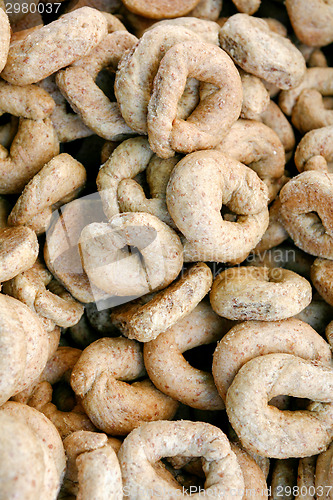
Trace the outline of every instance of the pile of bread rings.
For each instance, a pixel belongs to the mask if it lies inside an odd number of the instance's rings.
[[[0,500],[136,500],[175,499],[180,497],[242,499],[333,499],[333,86],[333,2],[327,0],[223,0],[80,0],[0,2]]]

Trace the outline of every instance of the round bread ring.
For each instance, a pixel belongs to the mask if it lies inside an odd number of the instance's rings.
[[[319,91],[315,89],[304,89],[301,93],[292,111],[292,124],[303,134],[304,134],[314,129],[321,129],[322,127],[333,126],[333,110],[330,103],[325,102],[323,97]]]
[[[325,259],[317,258],[314,262],[311,268],[311,279],[313,284],[319,293],[325,300],[329,304],[333,307],[333,261]]]
[[[251,320],[274,321],[285,319],[294,316],[308,306],[312,298],[312,288],[310,283],[303,277],[287,269],[250,266],[230,268],[220,273],[215,279],[210,294],[210,300],[213,310],[221,316],[233,320]]]
[[[316,171],[308,171],[300,174],[289,181],[282,189],[280,193],[281,209],[280,207],[281,221],[285,228],[297,246],[309,254],[324,258],[333,259],[333,174],[328,174]]]
[[[305,60],[300,52],[292,43],[289,39],[271,31],[265,20],[244,14],[235,14],[229,18],[220,30],[219,38],[222,49],[224,49],[242,69],[266,81],[275,85],[281,89],[290,89],[298,86],[304,77],[306,70]],[[266,47],[270,47],[269,51]]]
[[[7,15],[5,11],[0,6],[0,30],[1,34],[0,49],[0,73],[1,73],[6,64],[7,59],[10,45],[11,30],[9,20]]]
[[[145,372],[142,355],[139,344],[133,340],[126,339],[122,337],[98,339],[84,350],[71,375],[71,385],[74,391],[82,400],[82,404],[88,416],[98,429],[112,435],[125,435],[144,422],[148,421],[173,418],[178,406],[178,403],[155,388],[148,378],[130,385],[126,382],[143,376]]]
[[[186,238],[184,245],[184,261],[191,261],[242,262],[260,240],[268,226],[269,218],[267,204],[267,187],[251,169],[217,151],[199,151],[186,156],[175,167],[171,175],[167,189],[167,204],[169,212],[176,225]],[[239,216],[236,222],[230,222],[222,219],[220,211],[223,203]]]
[[[283,353],[292,354],[304,359],[315,360],[328,366],[332,365],[332,357],[329,345],[324,340],[310,325],[294,318],[275,322],[249,321],[233,326],[218,344],[213,356],[213,377],[221,398],[225,401],[228,390],[239,369],[251,359],[260,356],[273,353]]]
[[[127,125],[124,121],[120,113],[119,107],[116,102],[111,102],[101,89],[96,85],[95,80],[99,72],[106,67],[111,67],[115,70],[121,57],[125,50],[129,49],[136,43],[137,38],[126,31],[117,31],[107,35],[95,49],[91,51],[89,55],[73,63],[70,67],[58,72],[56,79],[57,85],[70,104],[74,111],[78,113],[84,123],[99,136],[107,140],[116,141],[134,133]]]
[[[200,0],[130,0],[125,0],[123,2],[127,9],[136,14],[147,18],[158,19],[179,17],[187,14],[196,7]]]
[[[316,68],[308,68],[301,83],[294,88],[287,90],[283,90],[279,95],[279,105],[282,111],[288,116],[292,116],[292,111],[302,91],[306,89],[314,89],[321,93],[322,96],[333,96],[333,68],[314,67]]]
[[[197,346],[214,342],[222,337],[231,324],[214,313],[208,303],[201,302],[195,309],[172,327],[162,333],[154,340],[144,344],[144,362],[149,377],[156,387],[164,393],[193,408],[205,410],[217,410],[224,409],[224,405],[219,396],[210,373],[193,368],[183,357],[182,353]]]
[[[0,145],[0,194],[7,194],[20,193],[24,187],[37,172],[49,161],[59,153],[59,143],[50,118],[38,121],[21,118],[19,124],[18,129],[10,148],[10,153]]]
[[[55,103],[51,96],[43,89],[35,85],[18,86],[10,84],[4,81],[0,81],[0,116],[4,113],[8,113],[14,116],[37,120],[41,120],[46,118],[54,111]]]
[[[240,114],[242,102],[242,87],[240,77],[238,72],[229,56],[217,46],[199,41],[193,40],[179,43],[169,49],[162,60],[154,80],[153,90],[148,107],[148,137],[151,148],[160,158],[169,158],[177,152],[188,153],[201,149],[208,149],[216,146],[238,118]],[[215,85],[217,89],[202,100],[187,120],[177,119],[177,105],[185,89],[186,81],[188,77]]]
[[[118,296],[141,296],[156,290],[163,289],[176,279],[182,268],[183,262],[183,249],[179,238],[175,231],[154,216],[146,213],[125,213],[114,216],[108,224],[100,223],[90,224],[83,229],[79,241],[79,246],[83,267],[92,283],[97,287],[111,295]],[[129,247],[135,247],[141,253],[129,251]]]
[[[77,59],[84,56],[97,46],[107,34],[107,21],[102,13],[89,7],[84,7],[73,12],[66,14],[49,24],[31,32],[26,37],[11,44],[6,65],[1,75],[4,80],[17,85],[24,85],[38,82],[62,68],[67,66]]]
[[[191,40],[200,38],[195,32],[182,26],[162,25],[146,32],[133,48],[125,54],[120,61],[116,75],[114,91],[120,108],[121,113],[125,121],[131,129],[143,134],[147,134],[147,117],[148,105],[151,95],[154,78],[158,70],[160,62],[164,55],[173,45],[182,41]]]
[[[333,125],[325,127],[308,132],[301,140],[298,145],[295,152],[295,163],[298,170],[300,172],[307,170],[317,170],[325,172],[333,173]]]
[[[122,472],[124,488],[132,500],[144,499],[151,500],[161,494],[164,500],[171,500],[181,495],[182,488],[176,489],[175,485],[169,481],[159,478],[154,469],[154,464],[164,457],[183,455],[194,457],[203,457],[203,467],[206,475],[205,488],[205,495],[213,499],[225,495],[236,500],[242,500],[244,492],[244,482],[242,473],[235,454],[230,448],[229,442],[221,430],[207,423],[182,420],[173,422],[164,421],[147,423],[134,430],[124,441],[119,451],[118,456]],[[194,499],[198,499],[202,496],[201,492],[190,496]]]
[[[229,156],[253,169],[268,187],[269,197],[269,201],[274,200],[280,188],[279,181],[284,174],[285,158],[285,154],[283,146],[277,134],[269,127],[262,123],[252,120],[247,120],[239,119],[232,125],[231,129],[215,149],[228,156]]]
[[[331,3],[324,0],[286,0],[285,4],[287,9],[288,14],[294,30],[298,39],[305,44],[316,47],[324,46],[330,44],[333,40],[333,36],[332,32],[333,26],[333,8]]]
[[[245,448],[264,456],[281,459],[295,457],[305,457],[320,453],[325,450],[331,441],[333,421],[333,371],[331,367],[288,354],[277,353],[260,356],[247,362],[239,371],[233,381],[227,393],[226,402],[226,409],[231,424]],[[306,411],[281,411],[267,403],[274,397],[280,394],[315,400]]]
[[[111,316],[111,320],[116,327],[126,336],[142,342],[147,342],[153,340],[161,333],[165,331],[192,311],[205,296],[211,288],[212,280],[212,272],[206,264],[202,263],[197,263],[185,271],[181,277],[168,287],[155,295],[147,299],[146,303],[135,302],[113,309]]]
[[[258,116],[266,110],[270,102],[270,96],[262,80],[255,76],[245,72],[239,68],[239,72],[241,77],[243,93],[243,97],[241,113],[240,118],[251,120],[252,119],[256,120]]]

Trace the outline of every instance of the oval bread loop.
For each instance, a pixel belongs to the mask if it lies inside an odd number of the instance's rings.
[[[329,304],[333,307],[333,261],[321,258],[317,258],[314,262],[311,268],[311,279],[313,284],[319,293],[325,300]]]
[[[169,158],[177,152],[188,153],[201,149],[209,149],[216,146],[229,130],[231,126],[238,118],[241,110],[242,98],[242,87],[239,75],[229,56],[217,46],[198,41],[188,41],[176,44],[168,50],[160,63],[154,82],[152,94],[148,106],[148,136],[151,149],[162,158]],[[202,82],[210,83],[218,87],[215,91],[202,99],[197,107],[186,120],[176,119],[178,102],[183,94],[188,77],[197,79]]]
[[[324,0],[286,0],[285,4],[292,25],[296,35],[299,40],[304,43],[311,46],[318,47],[324,46],[330,44],[333,40],[333,7],[331,3]]]
[[[175,167],[171,175],[167,189],[167,204],[169,212],[176,225],[186,238],[184,245],[184,261],[193,261],[239,262],[243,261],[260,240],[268,226],[267,187],[251,169],[217,151],[199,151],[186,156]],[[223,219],[220,212],[223,203],[237,215],[237,222],[231,222]]]
[[[232,327],[218,344],[213,356],[213,374],[215,383],[221,397],[225,402],[228,389],[239,370],[251,359],[260,356],[273,353],[287,353],[306,359],[312,359],[328,366],[332,365],[332,358],[330,347],[317,332],[306,323],[297,319],[291,318],[286,320],[270,322],[256,321],[247,321]]]
[[[18,85],[25,85],[38,82],[87,54],[100,43],[107,33],[107,21],[102,13],[89,7],[84,7],[65,15],[53,22],[34,31],[22,40],[11,44],[6,65],[1,74],[2,78],[10,83]]]
[[[282,89],[291,89],[299,85],[304,77],[306,70],[306,66],[305,61],[300,51],[293,45],[289,39],[271,31],[267,23],[262,19],[252,17],[246,14],[235,14],[229,18],[220,30],[220,35],[219,35],[221,47],[225,50],[242,69]],[[269,52],[267,49],[268,45],[270,48]]]
[[[173,422],[164,421],[147,423],[134,430],[124,441],[119,451],[118,456],[122,472],[124,488],[128,491],[131,499],[138,500],[143,498],[142,491],[146,500],[154,499],[156,491],[163,492],[164,500],[170,500],[182,494],[182,487],[176,488],[170,480],[160,479],[154,469],[154,464],[164,457],[184,455],[192,457],[202,457],[204,470],[206,478],[205,485],[205,494],[213,498],[217,498],[222,495],[232,496],[237,500],[242,500],[244,491],[244,481],[240,466],[234,453],[230,448],[229,442],[221,430],[207,423],[182,420]],[[199,499],[202,494],[197,492],[192,498]]]
[[[281,209],[280,207],[281,221],[285,228],[297,246],[308,253],[315,256],[324,258],[333,259],[333,174],[328,174],[316,171],[308,171],[300,174],[289,181],[282,189],[280,193]]]
[[[333,125],[325,127],[308,132],[301,140],[298,145],[295,152],[295,163],[298,170],[300,172],[307,170],[320,170],[318,171],[333,173]]]
[[[244,447],[261,455],[281,459],[295,457],[304,457],[313,455],[325,450],[331,441],[333,420],[333,371],[331,367],[288,354],[277,353],[260,356],[247,362],[239,371],[227,392],[226,407],[230,423],[239,437]],[[274,397],[281,394],[302,398],[308,398],[314,401],[306,411],[281,411],[269,405],[268,401]],[[250,386],[248,380],[252,381]]]
[[[304,89],[301,93],[292,111],[292,124],[303,134],[314,129],[319,129],[333,124],[333,112],[332,107],[325,102],[320,92],[315,89]]]
[[[38,240],[35,233],[29,228],[17,227],[19,228],[0,228],[0,282],[7,281],[13,278],[22,272],[26,271],[33,265],[37,258],[39,250]]]
[[[302,277],[295,273],[286,269],[249,266],[230,268],[222,272],[215,278],[210,295],[210,299],[213,310],[221,316],[233,320],[252,320],[275,321],[284,319],[294,316],[304,309],[312,300],[312,289],[310,283]]]

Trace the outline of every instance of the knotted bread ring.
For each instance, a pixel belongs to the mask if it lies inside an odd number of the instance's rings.
[[[310,131],[302,138],[297,147],[295,153],[295,162],[297,169],[301,172],[308,170],[316,170],[333,173],[333,167],[332,163],[333,159],[333,125]]]
[[[198,346],[211,343],[221,338],[231,323],[217,316],[206,302],[201,302],[191,313],[161,334],[156,339],[144,344],[144,361],[147,372],[151,380],[158,389],[179,401],[191,407],[206,410],[216,410],[225,408],[218,394],[212,378],[208,372],[194,368],[185,359],[181,353]]]
[[[120,337],[99,339],[86,348],[72,371],[71,380],[71,385],[74,391],[82,400],[83,406],[88,416],[98,429],[112,435],[126,435],[133,429],[146,421],[165,419],[171,419],[174,415],[178,406],[178,403],[155,388],[149,379],[129,384],[125,382],[144,376],[145,372],[140,345],[135,341]]]
[[[246,321],[231,328],[218,344],[213,356],[213,374],[215,383],[221,397],[225,402],[228,389],[240,368],[251,359],[260,356],[273,353],[287,353],[306,359],[316,360],[320,363],[330,366],[332,362],[332,357],[330,347],[318,333],[308,324],[294,318],[290,318],[286,320],[274,322]]]
[[[312,296],[312,289],[310,284],[306,279],[295,273],[286,269],[250,266],[230,268],[222,272],[215,278],[210,295],[210,299],[213,310],[221,316],[233,320],[252,320],[275,321],[291,317],[297,314],[311,302]]]
[[[280,193],[281,206],[280,210],[281,220],[285,228],[297,246],[309,254],[324,258],[333,259],[333,174],[326,173],[315,171],[306,171],[291,179],[282,189]]]
[[[160,479],[154,469],[154,464],[164,457],[184,455],[194,457],[202,457],[204,473],[206,477],[204,494],[212,498],[218,498],[225,495],[236,500],[242,500],[244,492],[244,481],[242,472],[236,456],[230,448],[230,444],[223,432],[216,427],[207,423],[182,420],[173,422],[164,421],[147,423],[134,430],[124,441],[119,451],[118,456],[122,472],[124,488],[132,500],[146,499],[151,500],[161,495],[165,500],[171,500],[183,494],[180,484],[178,489],[171,481]],[[191,495],[195,499],[199,499],[202,492]]]
[[[245,448],[263,456],[283,459],[293,457],[305,457],[320,453],[325,450],[332,439],[333,415],[333,371],[331,367],[288,354],[277,353],[260,356],[247,362],[239,371],[235,377],[227,393],[226,400],[226,408],[229,420]],[[309,405],[306,411],[281,411],[267,403],[273,398],[281,394],[302,398],[312,399],[314,402]]]
[[[242,100],[242,86],[238,71],[227,54],[217,46],[199,41],[193,40],[179,43],[169,49],[160,63],[159,68],[154,80],[153,90],[148,107],[148,136],[151,149],[162,158],[169,158],[177,152],[188,153],[201,149],[208,149],[217,145],[240,115]],[[177,105],[185,89],[186,81],[188,77],[212,84],[217,87],[214,91],[202,99],[199,104],[189,117],[185,120],[177,118]]]
[[[111,102],[101,89],[96,85],[95,80],[99,72],[106,67],[110,67],[115,71],[121,57],[125,50],[130,49],[138,39],[126,31],[116,31],[107,35],[96,48],[83,58],[75,62],[69,67],[62,71],[58,72],[56,79],[57,85],[72,107],[80,116],[83,122],[92,130],[97,134],[107,140],[119,140],[129,135],[134,133],[127,125],[121,115],[117,102]]]
[[[186,156],[175,167],[171,175],[167,189],[167,204],[170,214],[176,225],[186,238],[184,245],[184,261],[194,261],[239,262],[243,261],[260,240],[267,228],[269,219],[267,205],[267,187],[251,169],[217,151],[199,151]],[[223,203],[237,215],[237,222],[230,222],[223,219],[220,212]]]
[[[92,283],[99,288],[112,295],[127,296],[144,295],[150,292],[164,288],[175,280],[181,270],[183,262],[183,249],[178,235],[168,226],[152,215],[144,213],[125,213],[114,216],[108,224],[98,223],[88,225],[83,230],[80,237],[79,244],[83,267]],[[141,253],[130,251],[130,247],[134,247]]]

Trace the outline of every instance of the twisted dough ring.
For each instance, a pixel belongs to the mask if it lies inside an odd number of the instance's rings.
[[[59,143],[50,118],[44,120],[37,120],[21,119],[19,123],[18,129],[10,148],[10,153],[0,144],[0,193],[5,194],[20,193],[29,180],[49,161],[59,153]]]
[[[219,315],[232,320],[254,320],[273,321],[285,319],[297,314],[310,304],[312,297],[312,289],[310,284],[307,280],[295,273],[286,269],[250,266],[230,268],[222,272],[215,278],[210,295],[210,299],[213,310]]]
[[[163,158],[169,158],[177,152],[190,153],[196,150],[212,148],[217,145],[240,115],[242,100],[242,87],[240,78],[236,68],[228,55],[217,46],[199,41],[192,40],[176,44],[168,50],[160,63],[159,68],[154,80],[153,90],[148,107],[148,136],[151,148],[157,155]],[[186,81],[188,76],[214,85],[218,88],[202,100],[190,116],[185,120],[177,119],[177,105],[185,89]]]
[[[155,28],[146,32],[134,47],[122,57],[116,74],[115,85],[115,94],[120,107],[121,113],[128,126],[140,133],[147,134],[147,110],[153,84],[153,80],[157,72],[161,60],[166,52],[175,44],[181,42],[200,38],[192,30],[179,26],[175,26],[166,24]]]
[[[235,122],[227,134],[215,149],[228,156],[229,156],[253,169],[268,187],[269,199],[270,201],[274,200],[280,188],[279,181],[284,173],[285,155],[283,146],[277,134],[269,127],[262,123],[251,120],[244,120],[240,119]]]
[[[207,372],[193,368],[183,357],[182,353],[197,346],[214,342],[222,337],[230,324],[215,314],[207,303],[202,302],[188,315],[166,331],[162,333],[154,340],[144,344],[144,362],[149,377],[156,387],[164,393],[185,404],[194,408],[209,410],[216,410],[225,408],[217,392],[212,376]]]
[[[264,456],[279,458],[304,457],[313,455],[325,450],[332,439],[333,417],[333,372],[331,368],[314,361],[307,360],[288,354],[277,353],[260,356],[247,362],[239,371],[228,390],[226,400],[226,409],[231,424],[245,448]],[[267,403],[274,397],[281,394],[314,400],[307,410],[294,412],[286,411],[282,412]],[[250,386],[248,380],[252,381]]]
[[[64,439],[64,446],[68,460],[65,480],[66,490],[68,489],[82,500],[90,500],[95,497],[104,500],[122,500],[123,496],[122,489],[122,481],[119,463],[111,442],[109,443],[107,435],[99,433],[86,431],[78,431],[73,433]]]
[[[53,111],[55,106],[55,102],[49,94],[45,90],[34,85],[27,85],[22,87],[10,84],[0,80],[0,116],[4,113],[9,113],[14,116],[35,120],[41,120],[47,118]]]
[[[304,89],[301,93],[292,111],[292,124],[303,134],[304,134],[311,130],[333,125],[333,110],[332,110],[330,98],[324,99],[319,91],[315,89]]]
[[[33,265],[37,258],[39,249],[38,241],[35,233],[31,229],[26,227],[10,228],[3,227],[5,228],[0,228],[0,283],[9,280],[28,269]]]
[[[56,500],[63,477],[66,461],[63,445],[59,435],[50,421],[37,411],[19,403],[9,402],[3,405],[0,410],[0,417],[2,430],[0,443],[1,451],[1,470],[0,479],[2,496],[7,499],[11,499],[23,497],[28,500],[34,500],[38,498],[47,498]]]
[[[126,382],[143,376],[145,372],[142,355],[139,344],[133,340],[118,337],[100,339],[93,343],[84,350],[71,375],[71,385],[75,393],[82,398],[82,404],[89,417],[96,427],[112,435],[125,435],[144,422],[153,420],[170,419],[175,415],[178,403],[155,388],[148,378],[130,385]]]
[[[202,457],[204,470],[206,478],[205,485],[205,494],[211,498],[218,498],[225,495],[240,500],[244,497],[244,482],[241,469],[227,439],[221,430],[207,423],[186,421],[166,422],[164,421],[147,423],[134,430],[124,441],[119,451],[118,456],[122,472],[124,488],[131,500],[148,500],[160,495],[166,500],[174,499],[180,493],[171,481],[160,479],[153,468],[154,464],[164,457],[183,455],[195,457]],[[200,498],[201,492],[193,495],[195,499]]]
[[[251,169],[217,151],[200,151],[188,155],[177,164],[171,175],[167,190],[167,204],[169,212],[176,225],[186,238],[184,246],[184,261],[195,261],[200,260],[222,262],[239,262],[243,261],[260,240],[268,226],[267,187]],[[231,222],[222,219],[220,211],[223,204],[238,215],[237,222]]]
[[[286,6],[291,23],[298,39],[304,43],[311,46],[318,47],[327,45],[333,41],[333,36],[332,32],[333,24],[333,8],[331,3],[324,0],[286,0]]]
[[[67,66],[77,59],[86,55],[95,47],[96,47],[107,34],[107,22],[103,14],[95,9],[84,7],[73,12],[67,14],[47,25],[33,31],[21,40],[13,41],[10,47],[6,65],[1,75],[3,79],[13,84],[24,85],[38,82],[62,68]]]
[[[295,157],[295,162],[297,169],[301,172],[308,170],[316,170],[333,173],[333,125],[325,127],[308,132],[301,140],[296,148]]]
[[[303,79],[296,87],[289,90],[283,90],[279,96],[279,105],[283,112],[289,116],[291,115],[294,107],[302,91],[309,89],[314,89],[321,93],[322,96],[329,96],[333,95],[333,68],[328,68],[316,67],[307,69]]]
[[[155,295],[152,298],[148,296],[143,304],[139,301],[115,308],[111,314],[111,319],[113,323],[123,334],[129,338],[133,338],[142,342],[147,342],[153,340],[161,333],[165,331],[192,311],[205,296],[211,287],[212,281],[212,274],[208,266],[203,263],[198,263],[186,270],[180,278],[168,287]]]
[[[308,171],[300,174],[292,179],[283,187],[280,193],[281,206],[280,211],[282,223],[296,245],[303,250],[312,255],[324,258],[333,259],[333,216],[332,211],[333,201],[333,174],[328,174],[316,171]]]
[[[332,356],[329,346],[317,332],[305,322],[291,318],[287,320],[267,323],[260,321],[248,321],[234,326],[220,341],[214,353],[213,362],[213,377],[221,398],[225,401],[228,389],[240,368],[250,360],[258,356],[274,353],[287,353],[306,359],[316,360],[320,363],[330,366],[332,362]]]
[[[219,35],[221,46],[233,59],[242,69],[282,89],[289,89],[297,86],[303,79],[306,69],[305,61],[302,55],[289,39],[271,31],[267,23],[262,19],[252,17],[246,14],[237,14],[230,17],[221,29]],[[267,46],[271,48],[267,52]]]
[[[325,300],[329,304],[333,306],[333,261],[319,258],[314,261],[314,262],[311,268],[311,279],[313,284],[320,294]]]
[[[74,62],[70,67],[62,71],[58,72],[56,79],[57,85],[70,104],[74,111],[78,113],[84,123],[93,131],[100,136],[107,140],[119,140],[133,133],[123,119],[119,110],[119,106],[116,102],[112,102],[97,85],[95,81],[99,72],[106,67],[110,67],[115,71],[121,57],[125,50],[129,49],[136,43],[137,38],[126,31],[117,31],[107,35],[96,48],[91,51],[90,54],[79,60]]]
[[[25,304],[38,314],[45,327],[48,331],[53,330],[56,326],[69,327],[77,324],[84,312],[83,306],[79,303],[60,285],[54,279],[52,275],[40,262],[36,262],[33,267],[15,277],[4,285],[4,292],[16,298]]]
[[[51,160],[35,175],[25,187],[9,216],[8,220],[8,224],[14,226],[23,225],[27,225],[41,233],[46,227],[39,227],[38,221],[40,217],[46,216],[47,222],[51,218],[53,205],[57,204],[63,200],[68,201],[78,194],[79,190],[83,187],[86,181],[86,171],[82,164],[77,161],[67,153],[62,153]]]
[[[49,345],[47,334],[43,328],[37,315],[29,309],[26,305],[15,299],[6,295],[0,294],[1,348],[1,365],[0,369],[1,377],[0,403],[2,404],[14,395],[28,387],[42,372],[47,362]]]
[[[177,278],[183,264],[183,249],[178,235],[168,226],[152,215],[144,213],[125,213],[114,216],[108,224],[97,223],[86,226],[81,233],[79,244],[83,267],[92,283],[99,288],[112,295],[127,296],[139,296],[164,288]],[[129,247],[135,247],[141,254],[129,251]]]

